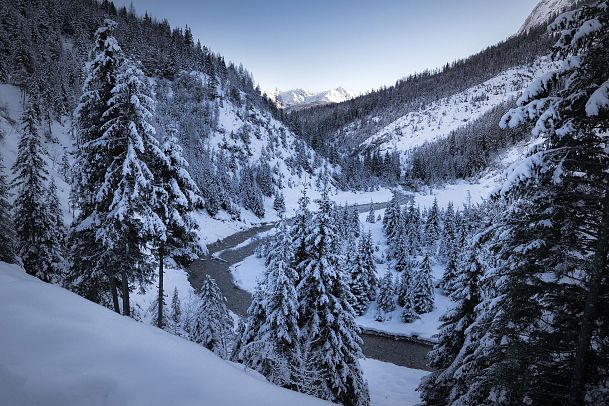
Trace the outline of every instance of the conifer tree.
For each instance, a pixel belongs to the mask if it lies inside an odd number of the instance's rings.
[[[5,168],[0,157],[0,261],[11,263],[15,262],[15,242],[14,227],[11,212],[11,206],[8,200],[9,189],[5,175]]]
[[[309,234],[311,226],[311,214],[308,207],[310,201],[307,195],[306,189],[303,189],[302,193],[298,201],[298,208],[289,231],[291,244],[292,256],[292,263],[290,267],[296,271],[297,275],[297,284],[298,284],[304,271],[304,267],[305,261],[308,257],[309,253],[309,247],[306,240],[306,236]]]
[[[117,75],[124,58],[123,52],[113,35],[117,23],[107,19],[95,34],[94,45],[85,68],[85,78],[79,103],[74,114],[74,120],[76,131],[76,146],[72,188],[79,214],[73,223],[70,233],[70,267],[68,277],[70,287],[82,296],[97,303],[108,304],[108,294],[112,295],[112,303],[115,311],[120,312],[117,278],[113,271],[115,264],[110,257],[104,255],[105,247],[98,242],[97,229],[103,221],[109,209],[106,201],[98,200],[98,193],[105,181],[106,170],[114,159],[100,143],[105,131],[104,126],[111,118],[107,112],[109,102],[113,95]]]
[[[351,405],[368,405],[370,401],[367,384],[363,377],[358,359],[362,357],[359,329],[355,321],[355,314],[350,304],[353,300],[346,278],[338,267],[339,263],[337,233],[332,214],[333,209],[325,186],[319,205],[319,210],[314,219],[314,225],[304,238],[308,248],[308,253],[301,267],[303,271],[297,290],[299,301],[299,322],[304,351],[308,358],[305,362],[316,367],[319,372],[317,379],[310,387],[316,387],[324,399]]]
[[[273,203],[273,207],[276,212],[280,214],[285,213],[286,208],[285,205],[285,198],[282,192],[278,190],[278,191],[275,192],[275,195]]]
[[[172,296],[170,317],[171,323],[171,332],[176,335],[182,335],[182,313],[181,302],[179,296],[177,287],[174,287],[174,291]]]
[[[385,211],[383,219],[383,229],[388,240],[391,241],[399,232],[401,225],[401,210],[399,205],[399,201],[398,194],[394,191],[392,198],[389,203]]]
[[[17,159],[13,167],[14,179],[12,187],[16,190],[16,197],[14,207],[15,228],[18,247],[18,252],[26,272],[46,282],[57,282],[61,271],[61,246],[59,246],[55,235],[57,224],[48,202],[49,190],[45,187],[48,180],[48,173],[44,159],[45,152],[38,133],[36,115],[36,107],[30,99],[22,115],[22,132],[18,147]],[[52,202],[57,196],[51,196]]]
[[[375,272],[375,267],[373,259],[371,236],[369,232],[367,235],[363,236],[358,245],[356,254],[351,262],[349,271],[350,275],[350,281],[349,285],[354,299],[352,305],[357,316],[360,316],[364,314],[370,301],[374,299],[374,295],[378,284]]]
[[[609,159],[606,152],[606,133],[609,128],[609,73],[605,67],[609,57],[609,1],[604,0],[566,13],[558,17],[549,29],[559,35],[552,54],[561,63],[558,68],[534,81],[517,102],[517,106],[502,119],[502,126],[515,126],[525,121],[534,120],[533,135],[540,138],[534,150],[512,172],[501,191],[510,205],[498,223],[502,230],[496,248],[503,262],[494,285],[497,296],[486,298],[482,305],[489,309],[485,351],[470,356],[470,363],[480,363],[479,373],[466,381],[468,390],[461,398],[479,402],[501,394],[503,403],[519,404],[525,402],[574,405],[607,403],[606,381],[609,375],[606,366],[606,347],[598,344],[607,341],[608,321],[603,307],[607,300],[607,251],[609,247]]]
[[[454,253],[455,246],[456,232],[456,220],[454,208],[453,203],[449,202],[443,216],[443,226],[442,233],[440,241],[439,253],[441,260],[447,261],[450,256]]]
[[[242,195],[242,202],[245,208],[250,210],[258,217],[263,217],[265,213],[262,194],[256,182],[254,170],[249,166],[245,166],[240,173],[240,187]]]
[[[212,351],[222,358],[227,359],[230,353],[232,344],[234,324],[226,303],[226,299],[218,287],[215,281],[208,275],[205,276],[199,295],[199,305],[195,315],[191,329],[191,340],[199,344]]]
[[[375,208],[374,209],[374,204],[371,200],[370,206],[370,210],[366,218],[366,222],[371,223],[375,223],[376,219]]]
[[[375,318],[376,320],[381,322],[386,320],[387,316],[386,314],[395,310],[396,306],[395,291],[396,291],[392,275],[390,271],[388,270],[380,281],[379,290],[377,297],[377,312]]]
[[[398,296],[398,303],[402,308],[401,318],[403,322],[410,323],[419,318],[419,317],[415,309],[414,298],[414,281],[412,265],[409,260],[408,266],[404,270],[399,281],[397,294]]]
[[[427,313],[432,311],[434,306],[434,294],[432,277],[431,262],[429,254],[426,253],[414,277],[414,286],[413,290],[415,311],[419,314]]]
[[[298,304],[295,286],[296,274],[294,270],[290,268],[291,258],[289,235],[285,222],[283,219],[280,223],[267,257],[267,266],[264,279],[259,289],[264,291],[264,295],[256,298],[265,316],[264,320],[259,323],[253,323],[248,327],[249,333],[248,341],[242,348],[243,362],[264,375],[270,381],[278,385],[293,389],[301,389],[303,362],[301,350],[300,330],[298,324]]]
[[[466,329],[472,325],[476,317],[476,307],[481,301],[481,295],[480,286],[484,271],[479,257],[481,248],[477,243],[475,246],[471,247],[468,259],[464,264],[464,269],[459,273],[459,277],[456,283],[456,288],[450,298],[457,304],[441,317],[442,326],[436,338],[437,343],[428,355],[429,365],[435,371],[423,379],[419,387],[422,399],[427,405],[451,405],[465,389],[463,380],[459,379],[460,374],[455,370],[459,363],[457,359],[465,355],[461,353],[466,337]]]
[[[178,265],[186,267],[202,253],[198,240],[198,227],[190,214],[197,208],[203,207],[204,203],[200,195],[199,189],[188,172],[188,164],[183,155],[182,150],[171,128],[162,145],[155,161],[157,165],[153,167],[155,174],[155,211],[164,225],[163,233],[158,236],[157,247],[159,262],[157,327],[163,328],[163,308],[164,298],[163,285],[164,263],[166,257],[173,259]]]
[[[426,242],[427,246],[431,247],[435,245],[438,240],[440,236],[440,231],[439,212],[437,199],[435,196],[433,203],[427,214],[425,222],[425,234]]]
[[[104,263],[115,263],[114,273],[121,281],[122,310],[124,315],[130,316],[130,292],[135,284],[144,289],[150,282],[154,271],[145,246],[156,239],[165,237],[168,229],[155,210],[159,204],[155,193],[153,169],[156,165],[167,160],[160,148],[155,137],[155,130],[150,123],[154,110],[154,101],[151,97],[143,72],[130,61],[125,61],[121,67],[104,117],[109,119],[102,127],[105,131],[101,137],[93,142],[94,148],[103,149],[114,158],[105,169],[104,180],[97,194],[97,200],[106,211],[97,211],[102,221],[96,231],[96,237],[105,250],[101,254]]]

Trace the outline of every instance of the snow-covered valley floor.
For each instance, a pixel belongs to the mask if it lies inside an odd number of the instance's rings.
[[[18,266],[0,263],[0,330],[0,405],[34,406],[107,405],[151,406],[173,404],[182,406],[195,405],[320,405],[329,403],[269,384],[264,378],[240,365],[225,361],[198,345],[143,323],[139,323],[86,300],[58,286],[44,283],[27,275]],[[361,360],[365,376],[369,383],[373,406],[413,405],[419,401],[415,389],[424,372],[374,360]]]

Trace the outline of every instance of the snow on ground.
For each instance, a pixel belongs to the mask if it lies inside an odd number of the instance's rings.
[[[416,390],[421,378],[429,372],[420,370],[398,366],[394,364],[371,359],[364,359],[359,361],[363,370],[365,379],[368,381],[372,406],[412,406],[420,403],[420,399],[419,394]]]
[[[404,153],[427,142],[438,140],[447,136],[453,131],[475,120],[502,103],[519,95],[522,90],[528,86],[532,79],[547,71],[552,66],[548,58],[544,57],[538,59],[530,65],[517,67],[507,70],[487,81],[450,96],[441,99],[424,106],[420,109],[408,113],[381,129],[363,142],[362,146],[375,145],[381,152],[388,151],[396,151]],[[358,131],[355,124],[345,129],[347,133]]]
[[[320,405],[329,403],[272,385],[256,374],[244,371],[243,366],[224,361],[200,346],[155,328],[122,316],[84,299],[57,286],[44,283],[27,275],[17,266],[0,263],[0,329],[0,403],[8,405],[78,406],[82,405],[145,406],[176,404],[181,406],[196,405]],[[371,379],[378,372],[372,371]]]

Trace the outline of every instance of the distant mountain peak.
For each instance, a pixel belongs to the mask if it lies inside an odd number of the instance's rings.
[[[538,4],[527,18],[521,28],[519,29],[518,34],[528,33],[532,29],[544,24],[546,24],[553,18],[576,3],[576,0],[540,0]]]
[[[281,106],[286,109],[299,109],[319,105],[344,102],[360,95],[360,93],[340,86],[333,89],[318,92],[304,89],[294,89],[286,91],[281,91],[277,93],[277,99]]]

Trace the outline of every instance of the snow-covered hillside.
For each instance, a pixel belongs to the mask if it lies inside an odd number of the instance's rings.
[[[362,143],[362,147],[387,151],[404,153],[420,145],[446,137],[451,132],[473,121],[500,104],[519,95],[522,90],[538,75],[548,70],[551,65],[547,58],[541,58],[529,66],[523,66],[505,71],[493,78],[459,93],[441,99],[403,116],[376,132]],[[361,122],[354,122],[343,131],[341,136],[346,137],[353,136],[362,124]],[[379,118],[371,117],[373,121]]]
[[[518,32],[518,34],[523,34],[528,32],[532,29],[544,24],[561,12],[570,7],[577,1],[575,0],[540,0],[540,1],[527,18]]]
[[[195,405],[321,405],[330,403],[272,385],[259,375],[239,365],[224,361],[203,347],[167,333],[155,327],[139,323],[86,300],[55,285],[47,284],[27,275],[16,266],[0,263],[0,328],[2,332],[0,344],[0,404],[27,406],[111,405],[148,406],[175,404],[180,406]]]
[[[341,87],[337,87],[337,88],[319,92],[311,91],[303,89],[296,89],[279,92],[277,96],[277,99],[282,107],[288,109],[302,108],[325,104],[343,102],[359,96],[359,92]]]

